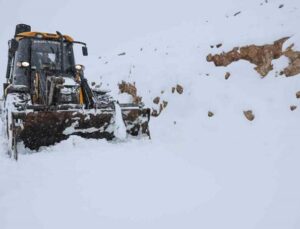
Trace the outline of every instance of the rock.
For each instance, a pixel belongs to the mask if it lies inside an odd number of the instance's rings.
[[[241,12],[241,11],[237,12],[232,16],[236,16],[242,13]]]
[[[208,113],[208,117],[213,117],[214,115],[214,113],[210,111]]]
[[[219,44],[218,45],[217,43],[216,48],[220,48],[222,45],[222,43]]]
[[[300,99],[300,92],[299,90],[296,94],[296,98],[299,99]]]
[[[177,93],[182,94],[183,92],[183,87],[181,85],[177,84],[176,87],[176,89]]]
[[[255,119],[255,115],[253,114],[252,110],[248,110],[243,112],[245,116],[249,121],[253,121]]]
[[[297,109],[297,106],[293,105],[291,107],[290,105],[290,110],[293,111]]]
[[[284,4],[280,4],[282,5],[279,5],[279,9],[283,8],[284,6]]]
[[[163,109],[163,104],[158,105],[160,106],[159,113],[159,114],[163,111],[164,107]]]
[[[167,101],[163,101],[163,108],[166,108],[168,104],[168,102]]]
[[[153,100],[154,105],[155,104],[159,104],[160,100],[160,97],[155,97]]]
[[[228,80],[231,75],[229,72],[226,72],[225,77],[226,80]]]
[[[121,52],[123,53],[119,53],[118,56],[122,56],[126,55],[126,52]]]
[[[160,116],[159,115],[158,111],[154,109],[152,109],[151,116],[156,117]]]

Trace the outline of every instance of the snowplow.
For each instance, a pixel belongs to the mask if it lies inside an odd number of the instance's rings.
[[[16,27],[14,39],[9,40],[8,59],[6,77],[6,82],[3,86],[3,109],[2,113],[5,121],[5,127],[8,140],[8,152],[11,157],[18,159],[18,142],[23,142],[25,147],[34,150],[39,150],[43,146],[49,146],[58,143],[72,135],[76,135],[84,138],[103,139],[111,140],[116,139],[125,139],[129,136],[143,136],[150,137],[149,127],[150,109],[144,107],[143,103],[130,103],[122,104],[112,98],[107,91],[98,86],[91,86],[84,75],[84,66],[75,63],[75,58],[73,46],[78,45],[82,46],[82,55],[87,57],[88,53],[87,45],[83,42],[76,41],[68,35],[63,35],[59,32],[53,33],[32,32],[30,25],[20,24]]]

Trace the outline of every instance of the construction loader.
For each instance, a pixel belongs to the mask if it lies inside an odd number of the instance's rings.
[[[38,150],[43,146],[53,145],[66,139],[71,135],[75,135],[87,138],[112,140],[117,138],[125,139],[129,136],[143,136],[150,137],[149,127],[150,109],[144,107],[143,103],[135,104],[121,104],[110,96],[108,92],[98,87],[91,87],[84,75],[84,65],[75,64],[73,45],[81,45],[83,57],[88,55],[88,50],[85,43],[73,40],[70,36],[61,34],[60,32],[53,33],[32,32],[30,25],[18,24],[16,28],[14,39],[9,40],[8,60],[6,76],[6,82],[3,86],[3,113],[5,121],[6,134],[8,139],[8,152],[11,157],[18,159],[18,142],[23,142],[24,146],[32,150]]]

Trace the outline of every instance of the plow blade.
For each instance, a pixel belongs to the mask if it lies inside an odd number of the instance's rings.
[[[17,137],[18,141],[22,141],[26,147],[32,150],[37,150],[42,146],[49,146],[66,139],[73,134],[84,138],[103,139],[111,140],[116,137],[115,132],[120,124],[116,117],[115,111],[111,110],[95,111],[96,110],[80,111],[68,111],[50,111],[28,112],[13,113],[13,119],[16,124],[14,132],[17,133]],[[122,109],[121,112],[122,120],[121,124],[125,127],[126,135],[139,136],[150,136],[148,125],[150,114],[150,109]]]

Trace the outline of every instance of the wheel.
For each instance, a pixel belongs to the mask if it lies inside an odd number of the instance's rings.
[[[12,116],[11,121],[11,123],[10,124],[7,117],[7,122],[6,126],[7,130],[8,150],[8,153],[9,157],[14,158],[12,159],[18,160],[18,151],[17,146],[19,135],[19,130],[17,126],[16,125],[16,118],[15,120]]]
[[[15,136],[13,138],[13,158],[16,160],[18,160],[18,152],[17,147],[18,137],[16,133]]]
[[[11,140],[12,146],[12,157],[16,160],[18,160],[18,153],[17,146],[19,135],[19,129],[16,124],[16,119],[14,118],[12,118],[12,142]]]

